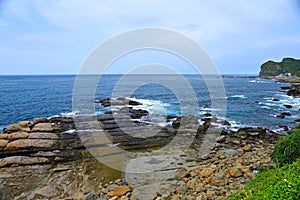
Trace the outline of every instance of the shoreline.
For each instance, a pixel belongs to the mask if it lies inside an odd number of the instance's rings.
[[[117,197],[123,198],[142,199],[162,196],[167,197],[175,196],[180,199],[187,195],[195,195],[193,189],[199,181],[206,183],[196,191],[197,195],[213,198],[215,196],[226,197],[253,178],[259,166],[267,167],[272,165],[269,154],[280,135],[275,134],[264,128],[241,128],[235,132],[224,127],[231,127],[230,123],[212,116],[201,118],[191,116],[173,117],[172,130],[139,122],[128,121],[129,118],[138,119],[148,114],[146,110],[121,109],[114,116],[109,112],[101,116],[78,116],[73,119],[69,118],[57,117],[52,119],[40,118],[33,122],[27,121],[9,126],[6,134],[0,134],[1,149],[0,172],[6,176],[8,171],[14,171],[20,174],[27,173],[32,170],[39,171],[40,175],[36,179],[44,179],[46,185],[36,185],[37,189],[33,191],[29,189],[25,180],[22,184],[25,189],[21,190],[23,195],[35,195],[52,196],[44,189],[50,187],[50,182],[65,185],[60,182],[71,177],[71,173],[79,169],[69,167],[76,163],[77,167],[87,170],[96,166],[103,172],[104,165],[97,162],[82,143],[82,138],[89,140],[90,134],[99,134],[103,131],[111,136],[112,142],[124,150],[142,153],[144,159],[166,159],[165,167],[160,168],[160,161],[156,161],[147,167],[160,169],[153,174],[141,174],[127,173],[117,179],[109,178],[118,173],[112,169],[101,175],[81,173],[82,178],[88,179],[92,176],[97,176],[97,183],[93,182],[92,187],[87,183],[77,182],[81,187],[82,191],[78,193],[78,189],[65,186],[69,191],[68,195],[74,199],[76,195],[84,195],[86,191],[92,195],[106,199]],[[164,153],[169,156],[156,155],[154,150],[161,147],[170,142],[175,135],[180,134],[183,138],[192,136],[196,124],[197,130],[195,139],[187,152],[180,154],[176,153],[180,146],[174,146]],[[98,156],[112,156],[109,160],[120,160],[121,154],[111,154],[112,145],[106,145],[96,138],[101,143],[87,143],[94,149]],[[207,155],[199,157],[199,147],[206,144],[205,136],[210,135],[208,127],[218,130],[223,129],[220,133],[212,138],[214,146],[211,152]],[[154,136],[143,140],[130,137],[121,130],[116,123],[116,115],[123,128],[130,132],[146,130],[145,134],[159,128],[159,132]],[[17,195],[14,191],[9,189],[8,184],[21,184],[17,182],[11,182],[7,181],[1,187],[8,194]],[[131,168],[140,162],[146,163],[142,160],[133,160],[125,166]],[[54,191],[55,198],[62,198],[65,194]],[[174,192],[169,194],[162,193],[162,188],[167,188]],[[46,177],[50,168],[51,174],[51,179]],[[194,185],[189,189],[185,189],[189,183]],[[99,121],[101,129],[99,129],[99,124],[94,124],[95,120]],[[262,155],[266,160],[261,163]],[[147,194],[140,192],[148,189]],[[65,177],[60,181],[58,176]],[[101,187],[94,185],[101,183]],[[127,191],[123,194],[120,190]],[[246,162],[242,160],[251,159]]]
[[[172,129],[161,129],[158,135],[147,140],[133,140],[120,130],[111,112],[100,116],[93,115],[75,118],[58,117],[50,118],[40,118],[33,121],[24,121],[10,126],[6,133],[0,134],[0,147],[1,151],[0,164],[0,179],[3,183],[0,187],[3,194],[0,194],[0,198],[12,198],[17,196],[21,198],[27,196],[44,198],[77,199],[85,199],[90,196],[108,199],[146,199],[150,198],[163,199],[202,198],[213,199],[217,198],[224,199],[238,189],[245,185],[256,176],[259,167],[269,167],[273,165],[269,155],[277,141],[281,136],[267,129],[259,127],[240,128],[236,131],[224,128],[231,126],[229,122],[210,116],[198,118],[202,123],[198,125],[196,139],[187,152],[178,156],[176,146],[169,152],[165,152],[168,157],[157,157],[152,151],[168,143],[177,134],[191,136],[191,126],[196,119],[191,116],[181,131],[177,130],[185,116],[173,116]],[[95,133],[99,131],[99,124],[91,125],[97,118],[103,131],[111,136],[113,143],[127,151],[136,151],[141,153],[145,159],[169,159],[166,170],[157,170],[154,177],[150,174],[139,175],[127,173],[122,175],[118,172],[106,167],[94,158],[82,143],[80,135]],[[132,110],[117,113],[121,124],[130,131],[147,129],[147,131],[156,130],[158,127],[143,123],[128,124],[128,118],[140,118],[148,113],[144,110]],[[223,128],[222,132],[214,140],[215,145],[210,153],[202,157],[197,151],[203,143],[203,137],[208,134],[208,127]],[[108,155],[113,155],[113,159],[122,157],[121,155],[111,154],[111,146],[104,146],[97,143],[95,147],[101,151],[101,156]],[[158,160],[147,167],[160,169]],[[7,179],[11,173],[17,174],[14,179]],[[134,167],[137,163],[129,163],[127,167]],[[20,187],[17,192],[11,185]],[[74,120],[79,120],[79,126],[75,124]],[[74,172],[79,179],[74,180]],[[70,180],[75,181],[75,185],[71,184]],[[57,185],[62,185],[58,189]],[[65,189],[61,193],[61,188]],[[30,184],[27,180],[31,180]]]

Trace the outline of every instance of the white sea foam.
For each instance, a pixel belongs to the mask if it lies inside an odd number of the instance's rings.
[[[243,99],[248,98],[246,96],[242,95],[234,95],[230,97],[233,98]]]

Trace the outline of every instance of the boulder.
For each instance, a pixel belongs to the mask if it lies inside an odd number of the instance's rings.
[[[35,124],[32,129],[32,132],[51,132],[60,131],[63,130],[59,127],[57,127],[53,124],[49,123],[37,123],[39,124]]]
[[[34,120],[34,124],[41,123],[46,123],[50,121],[46,118],[37,118]]]
[[[23,129],[17,124],[12,124],[8,126],[7,129],[8,132],[15,132],[20,131]]]
[[[35,122],[29,121],[21,121],[17,124],[21,127],[24,128],[30,128],[34,123]]]
[[[217,143],[222,143],[226,141],[226,136],[222,135],[220,136],[216,139]]]
[[[31,139],[20,139],[11,142],[7,144],[4,150],[16,150],[33,149],[31,148],[40,149],[48,149],[54,146],[56,142],[53,140],[49,140]]]
[[[0,132],[0,139],[7,139],[7,138],[9,134],[1,134]]]
[[[31,133],[28,138],[31,139],[43,139],[54,140],[59,139],[58,135],[54,133],[40,132],[33,132],[35,133]]]
[[[210,177],[213,173],[213,172],[212,168],[209,167],[204,169],[200,172],[199,177],[202,178],[206,178]]]
[[[24,165],[42,164],[49,163],[49,159],[45,158],[36,157],[18,156],[10,156],[12,157],[8,157],[0,159],[0,167],[5,167],[13,165],[13,164]]]
[[[62,117],[54,117],[50,118],[49,122],[52,123],[63,123],[70,124],[74,123],[74,120],[72,118]]]
[[[180,169],[176,172],[175,178],[179,180],[187,176],[188,176],[188,175],[190,172],[190,168],[189,167],[185,167]]]
[[[230,173],[231,177],[236,178],[240,177],[243,175],[242,171],[242,167],[239,165],[234,166],[232,169],[231,167]]]
[[[112,196],[116,196],[119,197],[125,195],[127,193],[133,191],[131,190],[133,189],[128,186],[117,186],[112,194]]]
[[[250,151],[251,149],[251,145],[250,144],[243,147],[244,152],[245,151]]]
[[[13,132],[15,133],[8,134],[7,139],[10,140],[25,139],[29,136],[29,133],[25,132]]]
[[[119,106],[126,105],[130,105],[134,106],[138,105],[142,105],[142,103],[122,97],[117,97],[119,98],[111,98],[103,99],[98,101],[102,106],[106,107],[114,105]]]
[[[286,104],[284,105],[283,106],[290,109],[290,108],[294,108],[292,107],[294,106]]]
[[[7,145],[9,141],[8,140],[0,139],[0,150],[1,150]]]

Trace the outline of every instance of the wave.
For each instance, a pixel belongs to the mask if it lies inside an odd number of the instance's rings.
[[[229,97],[231,98],[244,99],[248,98],[247,97],[243,95],[234,95]]]

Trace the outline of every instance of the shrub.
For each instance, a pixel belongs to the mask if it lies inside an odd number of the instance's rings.
[[[276,143],[274,150],[270,155],[273,161],[280,167],[281,167],[286,164],[290,164],[297,160],[300,156],[300,129],[297,128],[293,129],[290,135],[283,137]]]
[[[267,170],[260,173],[244,188],[244,190],[238,192],[232,195],[229,199],[234,200],[251,200],[262,199],[271,200],[275,199],[284,200],[289,200],[300,199],[300,179],[299,175],[300,171],[300,160],[291,164],[283,166],[285,167]]]

